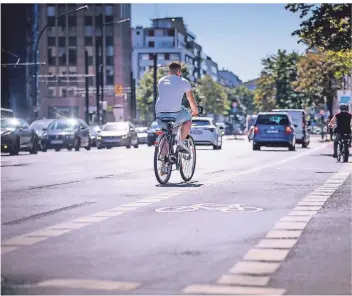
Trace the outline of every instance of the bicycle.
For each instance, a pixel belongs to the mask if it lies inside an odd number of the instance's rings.
[[[352,137],[348,134],[344,134],[340,136],[340,139],[338,143],[337,150],[337,158],[338,162],[340,162],[342,158],[344,162],[348,162],[349,154],[349,149],[351,138]]]
[[[167,123],[167,128],[163,128],[157,132],[158,137],[155,143],[154,162],[154,171],[157,181],[161,184],[165,184],[170,180],[173,165],[175,165],[175,170],[180,170],[181,177],[186,182],[190,181],[194,175],[196,163],[196,150],[194,141],[192,136],[188,135],[185,141],[191,153],[184,153],[175,147],[177,143],[176,138],[180,135],[182,123],[174,126],[175,118],[170,117],[166,117],[160,120]],[[198,106],[198,115],[202,114],[203,110],[202,106]],[[167,173],[163,172],[162,169],[165,168],[165,163],[167,168]]]

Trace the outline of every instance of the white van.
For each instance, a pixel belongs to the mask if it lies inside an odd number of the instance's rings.
[[[306,111],[302,109],[276,109],[271,111],[276,112],[284,112],[288,113],[291,117],[294,125],[295,125],[296,137],[296,143],[298,144],[302,144],[302,148],[307,148],[310,142],[310,135],[311,129],[310,124],[311,123],[306,120]]]

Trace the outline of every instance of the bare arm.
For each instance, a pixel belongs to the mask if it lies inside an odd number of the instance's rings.
[[[329,127],[332,127],[335,123],[336,121],[336,117],[334,116],[331,120],[329,124]]]
[[[186,95],[188,100],[190,104],[192,111],[192,115],[198,115],[198,109],[196,101],[193,95],[192,90],[188,91],[187,90]]]

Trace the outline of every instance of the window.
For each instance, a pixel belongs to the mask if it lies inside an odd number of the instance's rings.
[[[109,76],[113,76],[114,74],[114,67],[112,66],[106,66],[106,75]]]
[[[56,46],[56,38],[54,37],[48,37],[48,46]]]
[[[108,23],[113,22],[114,21],[113,16],[106,16],[105,18],[105,22]],[[112,24],[110,25],[106,25],[109,26],[114,25]]]
[[[71,27],[76,27],[77,23],[76,22],[77,18],[74,16],[70,15],[69,17],[68,15],[68,26]]]
[[[91,26],[85,26],[85,36],[92,36],[93,34],[93,27]]]
[[[85,16],[84,21],[85,19],[84,24],[86,26],[92,26],[93,24],[93,17],[91,16]]]
[[[154,36],[154,30],[149,30],[148,32],[148,36]]]
[[[60,47],[59,50],[59,64],[60,66],[65,65],[66,65],[66,48],[62,47]]]
[[[95,80],[95,77],[88,77],[88,84],[89,86],[93,86],[95,82],[94,78]]]
[[[63,97],[67,97],[67,89],[63,88],[62,89],[62,95],[61,96]]]
[[[95,16],[95,25],[97,30],[98,27],[101,28],[101,23],[103,22],[102,20],[103,16],[101,15],[97,15],[99,16]]]
[[[149,60],[154,60],[154,54],[149,54]]]
[[[64,4],[59,4],[58,7],[58,15],[61,15],[67,12],[66,5]]]
[[[106,56],[113,56],[114,54],[114,47],[112,46],[107,46],[106,49]]]
[[[95,27],[95,36],[102,36],[102,29],[99,25]]]
[[[74,95],[74,89],[69,89],[68,91],[68,95],[69,97],[73,97]]]
[[[167,53],[165,55],[165,60],[170,60],[170,55],[171,54]]]
[[[114,85],[114,76],[106,76],[106,85]]]
[[[76,41],[77,41],[76,37],[69,37],[69,46],[76,46],[77,45]]]
[[[51,17],[55,17],[56,13],[55,12],[55,5],[48,5],[47,8],[47,16]]]
[[[158,56],[158,60],[164,60],[165,56],[164,54],[159,54]]]
[[[114,15],[113,14],[113,6],[111,5],[105,5],[105,15],[110,16]]]
[[[51,27],[55,26],[55,17],[48,17],[47,19],[47,23],[49,27]]]
[[[140,31],[136,31],[136,35],[140,35]]]
[[[88,66],[93,66],[93,57],[88,56]]]
[[[94,12],[95,10],[95,15],[102,15],[103,13],[103,5],[99,4],[96,4],[95,7]]]
[[[49,88],[48,91],[48,97],[54,97],[54,89],[53,88]]]
[[[66,37],[60,37],[58,38],[59,42],[59,46],[61,47],[65,47],[66,45]]]
[[[167,36],[174,36],[174,29],[168,29],[167,32]]]
[[[93,38],[91,37],[85,37],[85,45],[88,46],[92,46],[93,44]]]
[[[149,60],[149,54],[141,54],[141,59],[144,60]]]
[[[283,115],[277,114],[279,115],[259,115],[256,122],[256,125],[260,124],[261,125],[289,125],[289,120],[287,116],[288,115]]]
[[[71,49],[70,47],[69,52],[69,65],[76,65],[77,56],[76,55],[76,49]]]
[[[105,31],[104,29],[105,36],[113,36],[113,26],[111,25],[107,25],[109,26],[105,26]]]
[[[154,41],[149,41],[148,43],[148,47],[154,47],[155,45]]]
[[[58,26],[63,27],[63,28],[66,27],[66,16],[58,18]]]
[[[113,37],[112,36],[108,36],[107,38],[106,36],[106,46],[113,45],[114,44],[113,39]]]
[[[52,54],[52,50],[50,47],[48,50],[48,64],[51,66],[56,65],[56,59]]]
[[[107,66],[111,66],[114,65],[114,61],[113,56],[107,56],[106,59],[106,64]]]

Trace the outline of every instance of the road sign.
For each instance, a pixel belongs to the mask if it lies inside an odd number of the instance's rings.
[[[117,95],[121,96],[123,93],[123,86],[120,84],[116,84],[115,87],[115,95]]]

